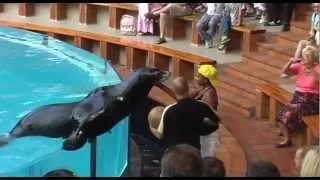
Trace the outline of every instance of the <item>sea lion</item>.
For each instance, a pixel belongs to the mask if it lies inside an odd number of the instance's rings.
[[[158,68],[144,67],[135,71],[128,79],[117,85],[97,88],[83,100],[74,107],[72,114],[72,120],[75,121],[78,126],[68,138],[63,142],[63,149],[68,150],[76,150],[82,147],[88,140],[100,135],[110,130],[119,122],[131,113],[132,113],[133,109],[139,105],[139,103],[147,97],[153,85],[164,81],[169,78],[170,74],[169,72],[160,71]]]
[[[45,105],[32,111],[23,117],[10,132],[9,134],[0,136],[0,146],[6,145],[12,140],[27,136],[43,136],[51,138],[62,138],[66,139],[63,144],[63,149],[68,150],[75,150],[80,148],[86,143],[89,138],[93,138],[111,129],[120,121],[125,117],[128,116],[140,101],[146,98],[153,85],[157,83],[165,80],[170,76],[170,72],[163,72],[156,68],[152,68],[144,67],[136,71],[130,76],[128,80],[124,81],[117,85],[107,86],[97,88],[87,95],[83,100],[72,103]]]
[[[76,126],[70,117],[73,109],[78,102],[62,104],[54,104],[42,106],[34,110],[27,114],[23,117],[21,119],[10,132],[9,134],[3,135],[0,136],[0,146],[4,146],[14,139],[23,137],[28,136],[42,136],[56,138],[62,137],[63,138],[67,138],[71,133]]]

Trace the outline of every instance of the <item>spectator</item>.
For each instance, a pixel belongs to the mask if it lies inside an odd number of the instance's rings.
[[[148,117],[150,131],[151,131],[153,135],[159,139],[161,139],[162,134],[163,133],[156,130],[159,128],[160,122],[162,118],[162,114],[163,114],[165,108],[162,106],[158,106],[154,108],[149,112]]]
[[[170,147],[166,150],[161,160],[161,172],[160,176],[163,177],[198,177],[202,175],[203,167],[203,163],[198,149],[187,144],[181,144]]]
[[[218,45],[218,52],[221,52],[226,53],[227,45],[230,40],[231,40],[229,36],[230,29],[232,25],[235,26],[240,26],[242,23],[244,14],[242,9],[244,6],[244,4],[242,3],[225,3],[225,10],[221,18],[221,30],[220,30],[222,35],[217,45]]]
[[[205,46],[208,48],[212,48],[213,44],[212,45],[212,40],[216,33],[217,26],[220,21],[224,11],[225,7],[225,3],[206,3],[207,8],[207,12],[203,15],[199,21],[198,20],[197,27],[198,31],[201,37],[205,42]]]
[[[164,144],[165,148],[174,145],[183,143],[188,144],[200,149],[200,135],[207,135],[213,132],[218,129],[219,125],[219,118],[212,110],[208,105],[202,102],[193,99],[189,97],[188,90],[188,86],[186,81],[181,77],[179,77],[173,80],[173,90],[176,94],[177,98],[177,103],[167,106],[164,111],[162,117],[158,131],[162,135],[161,137]]]
[[[154,19],[149,19],[145,17],[145,14],[155,11],[161,8],[161,4],[159,3],[138,3],[138,14],[137,27],[138,35],[145,35],[149,33],[152,34],[154,34]]]
[[[165,35],[167,29],[170,15],[171,17],[182,16],[191,15],[196,7],[197,9],[200,4],[201,3],[171,3],[164,5],[162,8],[156,11],[147,13],[146,16],[148,18],[152,18],[160,14],[160,37],[158,41],[157,40],[157,44],[161,44],[166,42]]]
[[[299,41],[295,54],[293,58],[290,59],[293,61],[297,61],[301,60],[301,53],[304,48],[308,45],[311,45],[316,47],[319,48],[320,44],[320,38],[319,40],[320,32],[319,34],[320,28],[320,3],[313,3],[313,11],[314,11],[311,18],[311,25],[309,35],[309,40],[303,40]]]
[[[269,161],[260,160],[255,162],[254,162],[251,164],[249,164],[246,175],[248,177],[281,177],[280,171],[279,170],[273,163]]]
[[[309,146],[307,147],[302,147],[296,150],[294,161],[295,164],[295,168],[296,172],[300,172],[299,173],[295,173],[299,176],[300,176],[301,166],[304,158],[306,154],[309,150],[313,148],[318,148],[315,146]]]
[[[279,125],[280,130],[284,136],[284,140],[275,146],[278,148],[286,147],[291,145],[291,140],[288,128],[302,128],[303,123],[302,118],[303,116],[310,115],[319,114],[319,79],[320,67],[318,63],[319,55],[318,50],[312,46],[308,46],[302,50],[302,60],[299,64],[291,60],[283,67],[282,72],[289,75],[297,75],[296,84],[296,89],[293,95],[293,99],[291,100],[290,104],[286,105],[282,111],[280,111],[278,119],[280,120]]]
[[[265,22],[264,26],[277,26],[281,25],[282,14],[281,13],[283,12],[282,8],[282,4],[280,3],[266,3],[267,18],[267,22]]]
[[[194,81],[189,85],[190,87],[190,96],[195,99],[202,101],[208,104],[212,109],[217,110],[218,106],[218,98],[217,93],[215,87],[218,83],[219,82],[217,77],[218,77],[217,69],[214,66],[206,64],[207,65],[200,65],[198,69],[198,74]]]
[[[224,163],[220,160],[214,157],[207,157],[203,159],[203,176],[206,177],[225,177],[225,170]]]
[[[303,160],[300,173],[300,177],[320,177],[320,148],[318,147],[316,147],[309,150],[308,151],[305,156]]]
[[[44,175],[44,177],[77,177],[72,171],[63,169],[59,169],[51,171]]]
[[[295,3],[291,2],[292,3],[283,3],[284,12],[283,15],[283,26],[282,31],[289,31],[290,29],[290,24],[293,12],[294,6],[295,8]]]
[[[213,110],[217,111],[218,103],[218,99],[216,90],[214,86],[218,83],[217,76],[217,72],[216,68],[211,65],[201,65],[198,69],[198,75],[197,77],[190,86],[190,95],[195,99],[203,102],[209,105]],[[221,142],[221,137],[219,129],[215,131],[206,136],[201,136],[200,138],[201,146],[207,147],[205,148],[201,148],[201,151],[202,157],[214,157]]]
[[[256,10],[256,14],[258,19],[260,19],[259,23],[262,24],[266,23],[267,21],[266,5],[266,3],[254,3],[254,6]]]

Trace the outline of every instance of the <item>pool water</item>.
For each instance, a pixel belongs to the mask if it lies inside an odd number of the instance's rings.
[[[81,99],[96,87],[115,84],[121,81],[112,67],[101,58],[76,47],[55,39],[48,37],[48,41],[44,43],[44,35],[18,29],[0,26],[0,128],[0,134],[4,133],[8,133],[23,116],[39,106],[50,104],[59,103],[73,102]],[[0,175],[13,174],[17,171],[39,161],[45,157],[60,152],[62,144],[62,139],[54,139],[42,137],[25,137],[11,142],[6,146],[0,148]],[[77,152],[64,152],[68,157],[74,156]],[[89,159],[82,156],[84,163],[88,163]],[[114,141],[122,141],[119,135]],[[88,149],[87,145],[82,149]],[[59,163],[58,157],[55,157]],[[87,152],[83,154],[91,154]],[[78,157],[79,163],[81,162]],[[88,171],[87,169],[82,171]]]

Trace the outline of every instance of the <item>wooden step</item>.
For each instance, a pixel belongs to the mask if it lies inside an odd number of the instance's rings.
[[[255,110],[254,106],[252,106],[253,108],[250,107],[250,109],[245,109],[240,106],[239,106],[233,102],[230,101],[222,98],[221,97],[219,94],[219,102],[218,111],[223,111],[227,109],[228,110],[235,113],[240,115],[240,116],[249,118],[254,116],[255,114]]]
[[[294,54],[296,50],[296,46],[282,44],[274,43],[257,43],[258,47],[258,51],[264,53],[265,53],[272,56],[277,57],[284,59],[286,58],[288,59],[294,56]]]
[[[234,75],[251,82],[251,83],[258,84],[269,83],[273,83],[278,81],[280,77],[280,75],[276,73],[273,73],[263,68],[258,67],[254,65],[250,64],[246,62],[240,62],[242,63],[238,63],[230,64],[226,69],[226,73]]]
[[[246,52],[242,54],[243,58],[243,60],[249,63],[250,64],[256,65],[258,67],[264,68],[271,72],[273,72],[279,74],[282,68],[288,60],[289,59],[285,59],[268,55],[269,54],[258,52]]]
[[[290,31],[296,33],[304,34],[308,34],[308,33],[310,30],[310,20],[306,21],[292,21],[290,24],[291,28],[290,26]]]
[[[274,33],[273,39],[272,37],[274,43],[284,44],[288,44],[293,46],[297,46],[299,41],[308,39],[308,34],[304,33],[298,33],[292,32],[288,31],[290,32],[282,32]]]
[[[226,90],[236,95],[240,95],[253,101],[257,100],[256,99],[255,91],[256,87],[256,85],[248,81],[238,78],[234,76],[231,76],[227,74],[224,74],[219,76],[219,81],[220,81],[217,87],[217,89],[221,89]]]

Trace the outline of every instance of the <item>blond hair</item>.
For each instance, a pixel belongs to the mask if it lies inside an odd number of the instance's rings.
[[[161,119],[164,109],[164,107],[162,106],[157,106],[155,107],[149,112],[148,117],[149,126],[155,129],[157,129],[160,123]]]
[[[310,53],[313,58],[314,62],[318,62],[319,60],[319,49],[314,46],[310,45],[307,45],[302,51],[302,56],[309,55]]]
[[[320,151],[319,147],[313,147],[307,152],[303,160],[301,168],[300,175],[302,177],[320,177]]]

